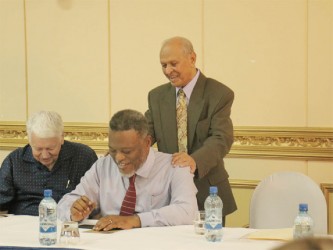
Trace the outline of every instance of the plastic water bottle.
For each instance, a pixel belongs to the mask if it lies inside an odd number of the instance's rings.
[[[299,212],[295,219],[294,224],[293,235],[294,239],[298,239],[300,238],[313,236],[313,224],[314,226],[313,220],[308,214],[308,204],[301,203],[300,205],[299,203]]]
[[[210,194],[206,199],[204,204],[205,212],[205,237],[207,241],[216,242],[221,241],[223,236],[222,219],[222,213],[223,205],[222,201],[218,195],[217,196],[217,191],[218,191],[216,186],[211,186],[210,189]]]
[[[40,202],[39,207],[39,240],[40,244],[45,245],[51,245],[56,244],[57,240],[57,210],[56,212],[57,205],[56,201],[52,198],[52,190],[48,189],[47,189],[45,190],[44,191],[44,197],[42,201]]]

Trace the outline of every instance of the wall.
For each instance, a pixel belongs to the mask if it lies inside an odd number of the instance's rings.
[[[23,123],[30,114],[41,109],[57,110],[63,117],[70,135],[69,139],[83,141],[87,138],[85,127],[90,127],[87,144],[102,152],[106,148],[104,135],[100,136],[96,131],[105,131],[106,124],[113,113],[121,109],[130,108],[145,111],[147,107],[147,92],[152,88],[167,81],[162,74],[158,56],[161,43],[166,38],[177,35],[185,36],[192,41],[198,57],[197,65],[206,75],[217,79],[231,87],[236,95],[232,113],[236,136],[235,145],[226,162],[240,209],[228,219],[228,226],[241,226],[248,223],[248,205],[253,190],[257,182],[274,171],[291,170],[307,174],[323,187],[330,207],[330,232],[333,232],[332,188],[333,182],[333,38],[333,1],[328,0],[78,0],[0,0],[0,161],[14,148],[25,143]]]

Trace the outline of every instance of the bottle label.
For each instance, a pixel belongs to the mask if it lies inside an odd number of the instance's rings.
[[[52,208],[45,207],[41,207],[39,211],[40,215],[40,232],[43,233],[53,233],[57,231],[57,220],[56,209]]]
[[[209,230],[215,230],[222,229],[222,224],[220,219],[214,214],[212,214],[208,219],[207,217],[205,224],[205,228]]]
[[[295,225],[294,232],[294,237],[297,238],[312,236],[313,236],[313,232],[311,227],[310,225],[306,225],[298,224],[300,225]]]
[[[58,228],[56,227],[51,223],[44,223],[44,224],[40,226],[40,232],[43,233],[53,233],[57,231],[56,229]]]

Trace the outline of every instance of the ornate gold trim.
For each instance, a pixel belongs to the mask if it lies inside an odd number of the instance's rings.
[[[330,224],[331,220],[330,216],[330,212],[331,210],[332,212],[333,208],[331,208],[330,200],[329,196],[333,194],[333,184],[329,183],[321,183],[320,185],[321,189],[324,194],[326,200],[327,206],[327,215],[328,227],[328,231],[330,234],[333,233],[333,230],[331,233],[330,230],[331,226]]]
[[[309,128],[303,127],[235,127],[234,134],[234,144],[228,156],[231,157],[262,157],[295,158],[309,160],[333,160],[333,128],[317,128],[313,127]]]
[[[261,181],[253,180],[245,180],[233,179],[229,179],[230,186],[233,188],[249,189],[253,189],[253,190],[257,187],[260,182]]]
[[[321,128],[289,127],[235,127],[234,132],[234,143],[228,157],[233,157],[260,158],[264,157],[283,158],[292,158],[310,160],[333,160],[333,128]],[[104,152],[109,149],[107,143],[108,137],[108,125],[100,123],[65,123],[65,138],[69,140],[83,143],[88,145],[98,152]],[[0,149],[7,149],[11,150],[24,145],[27,143],[25,124],[24,122],[0,122]]]

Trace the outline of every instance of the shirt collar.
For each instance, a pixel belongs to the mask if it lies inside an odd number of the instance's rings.
[[[36,162],[36,161],[33,156],[32,151],[32,149],[29,143],[28,145],[26,145],[23,149],[22,154],[22,158],[24,161],[31,162]]]
[[[148,178],[149,174],[150,173],[155,161],[155,157],[154,150],[152,147],[149,149],[149,153],[146,160],[143,164],[136,172],[136,174],[144,178]]]
[[[189,100],[193,90],[195,86],[200,74],[200,70],[198,69],[197,68],[197,72],[193,79],[184,87],[183,86],[183,90],[185,93],[187,100]],[[176,97],[178,92],[178,90],[181,88],[177,87],[176,88]]]

